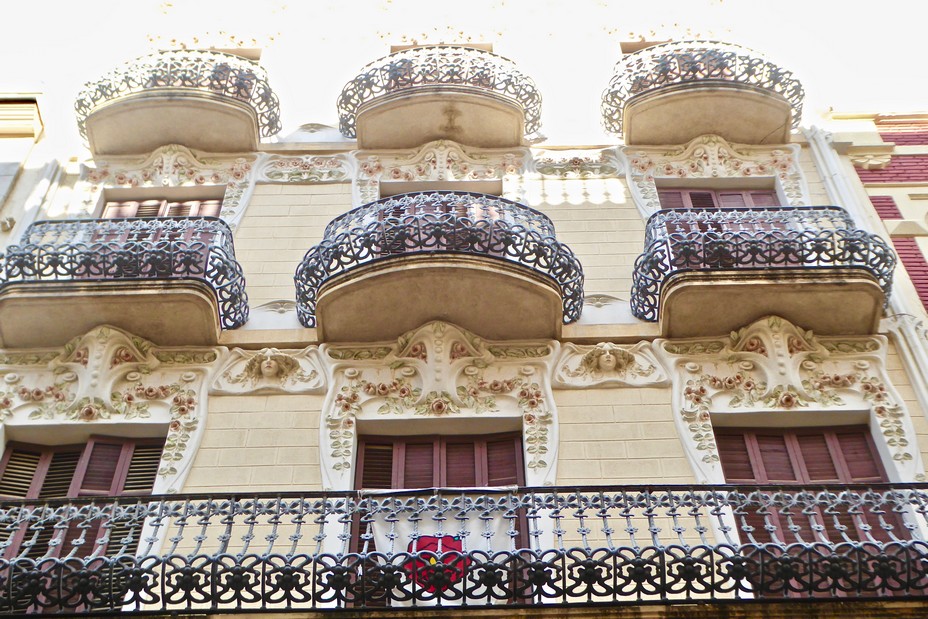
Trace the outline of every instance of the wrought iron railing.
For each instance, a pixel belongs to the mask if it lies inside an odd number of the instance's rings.
[[[524,114],[524,131],[526,135],[535,133],[540,127],[541,97],[533,81],[518,70],[513,61],[484,50],[458,46],[435,46],[414,48],[394,53],[370,63],[361,69],[360,73],[343,88],[337,103],[341,133],[349,137],[356,137],[356,116],[362,106],[383,97],[400,92],[433,86],[474,89],[507,99],[520,106]]]
[[[205,282],[214,292],[218,302],[220,323],[224,329],[238,328],[246,322],[249,311],[242,270],[235,258],[231,230],[224,221],[211,217],[179,217],[175,218],[144,218],[38,221],[28,228],[19,244],[8,246],[0,264],[0,289],[10,284],[61,281],[83,282],[125,280],[169,280],[184,279]]]
[[[9,501],[0,506],[0,612],[156,613],[422,606],[566,605],[668,603],[822,597],[858,598],[897,595],[925,596],[928,591],[928,545],[923,538],[928,510],[928,485],[878,485],[864,486],[663,486],[400,491],[383,493],[251,494]]]
[[[278,98],[269,85],[265,71],[257,63],[233,54],[211,51],[183,50],[170,50],[156,53],[133,60],[109,72],[96,81],[87,83],[75,102],[80,133],[86,139],[86,118],[99,106],[140,92],[190,90],[247,104],[255,111],[261,137],[274,136],[281,128]]]
[[[583,304],[583,272],[579,261],[569,248],[556,240],[554,226],[545,215],[526,206],[502,198],[476,193],[440,191],[402,194],[359,207],[332,221],[326,228],[323,241],[308,251],[296,272],[297,310],[301,323],[308,327],[315,326],[316,299],[320,287],[333,277],[372,262],[416,254],[441,253],[468,254],[498,259],[521,265],[550,278],[559,286],[563,304],[563,319],[566,324],[578,320]]]
[[[891,291],[892,276],[896,261],[894,252],[880,237],[855,228],[853,221],[844,210],[836,207],[798,207],[786,208],[661,210],[650,216],[646,227],[645,250],[636,261],[632,277],[631,308],[636,317],[650,321],[658,320],[661,289],[671,276],[679,272],[760,269],[808,269],[863,268],[876,278],[888,298]]]
[[[623,109],[635,96],[683,84],[695,82],[710,84],[714,82],[735,83],[757,88],[782,96],[792,107],[792,126],[797,129],[800,121],[804,93],[801,83],[788,71],[769,61],[756,51],[736,45],[713,41],[684,41],[655,45],[625,56],[616,64],[613,77],[603,94],[602,105],[604,123],[608,132],[623,135]]]

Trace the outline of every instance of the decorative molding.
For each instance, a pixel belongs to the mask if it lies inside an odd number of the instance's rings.
[[[357,168],[354,188],[356,203],[365,204],[380,199],[380,182],[385,181],[459,181],[504,180],[524,173],[531,158],[531,152],[526,148],[504,149],[471,149],[451,141],[439,140],[424,145],[420,148],[400,151],[357,151],[353,153]],[[511,199],[516,199],[508,193],[504,192]]]
[[[635,203],[646,218],[661,208],[657,191],[657,181],[664,179],[687,179],[773,178],[779,192],[789,206],[809,206],[809,191],[799,164],[800,146],[794,144],[767,146],[731,144],[718,135],[703,135],[680,147],[622,147],[620,153],[625,165],[627,178]]]
[[[203,433],[206,410],[206,379],[223,348],[208,348],[191,350],[156,347],[146,340],[110,326],[101,326],[72,340],[61,349],[34,352],[0,351],[0,421],[5,425],[30,425],[57,426],[71,424],[151,423],[167,426],[165,445],[154,490],[155,494],[175,492],[180,489]],[[104,427],[99,431],[113,431]]]
[[[254,169],[261,155],[252,154],[236,157],[211,155],[191,150],[181,145],[171,144],[159,148],[143,158],[133,157],[113,157],[95,162],[95,166],[82,165],[76,204],[80,205],[80,212],[70,215],[85,218],[92,217],[104,190],[108,188],[164,188],[210,186],[225,186],[221,216],[232,228],[241,219],[254,185]]]
[[[886,168],[891,163],[892,155],[883,153],[878,154],[872,153],[860,153],[856,154],[849,154],[850,160],[856,168],[867,170],[878,170]]]
[[[325,387],[324,373],[316,346],[307,348],[300,351],[284,351],[273,348],[266,348],[256,352],[239,349],[233,349],[221,367],[211,387],[211,392],[225,394],[239,394],[259,392],[300,393],[322,393]]]
[[[531,163],[531,170],[545,177],[551,177],[561,179],[585,179],[618,177],[623,170],[623,165],[618,156],[615,148],[609,148],[596,151],[585,150],[567,151],[549,151],[539,150],[532,153],[534,157]]]
[[[557,342],[488,342],[461,328],[441,322],[432,322],[402,336],[394,343],[367,345],[322,345],[320,349],[329,366],[330,380],[321,426],[321,444],[323,484],[326,489],[349,490],[353,484],[357,442],[357,424],[366,420],[385,419],[406,420],[418,417],[447,418],[517,418],[522,426],[527,485],[551,485],[555,482],[558,438],[557,416],[549,378],[557,350]]]
[[[602,294],[589,294],[584,296],[584,305],[596,308],[600,308],[618,303],[626,303],[623,300],[613,296]]]
[[[352,176],[353,168],[352,162],[347,155],[303,155],[299,156],[269,155],[262,161],[257,173],[257,181],[271,183],[310,183],[349,182]]]
[[[297,311],[296,310],[296,302],[291,300],[283,300],[283,299],[268,302],[253,308],[254,311],[262,310],[279,314],[285,314]]]
[[[882,336],[848,337],[820,337],[799,328],[779,317],[769,316],[730,334],[727,339],[682,340],[656,340],[654,344],[658,355],[670,369],[674,387],[673,397],[676,421],[689,457],[701,483],[724,483],[712,427],[716,415],[763,415],[766,425],[795,425],[804,413],[815,414],[817,422],[829,426],[829,415],[867,412],[873,436],[890,472],[891,481],[925,481],[921,456],[916,447],[915,431],[903,401],[890,382],[886,368],[887,339]]]
[[[660,362],[653,353],[650,342],[641,342],[633,346],[625,346],[606,342],[591,346],[581,346],[570,343],[564,344],[559,359],[555,365],[554,386],[562,388],[657,386],[668,382],[668,377]]]

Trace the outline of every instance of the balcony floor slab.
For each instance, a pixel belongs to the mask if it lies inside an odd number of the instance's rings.
[[[744,271],[697,271],[679,272],[670,276],[662,288],[660,306],[661,336],[679,338],[726,334],[768,315],[779,315],[794,323],[821,335],[846,335],[869,334],[876,332],[883,311],[884,293],[875,279],[861,270],[850,269],[808,270],[757,269]]]
[[[113,325],[160,345],[200,346],[218,344],[220,329],[217,301],[214,293],[206,284],[194,281],[128,281],[46,281],[9,284],[0,289],[0,346],[7,348],[51,347],[63,345],[73,338],[103,324]]]

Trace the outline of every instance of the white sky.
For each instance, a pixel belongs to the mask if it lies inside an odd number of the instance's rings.
[[[86,2],[35,0],[4,7],[0,24],[0,91],[40,91],[46,94],[40,104],[49,135],[78,144],[72,104],[82,85],[124,61],[180,40],[193,47],[195,36],[205,46],[228,41],[230,35],[264,48],[262,62],[281,101],[285,136],[305,123],[337,124],[335,101],[343,85],[366,63],[386,54],[390,44],[409,42],[493,42],[495,51],[514,60],[537,84],[543,97],[542,132],[552,144],[602,144],[616,141],[603,133],[600,121],[600,97],[619,58],[619,41],[638,39],[707,38],[746,45],[766,54],[770,59],[795,72],[807,90],[803,125],[823,124],[821,114],[831,108],[839,112],[928,112],[928,65],[923,41],[928,5],[920,0],[683,0],[643,0],[632,2],[581,0],[476,0],[452,3],[440,0],[327,0],[311,1],[255,0],[101,0]]]

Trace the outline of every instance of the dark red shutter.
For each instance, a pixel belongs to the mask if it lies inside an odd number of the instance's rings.
[[[487,486],[494,486],[525,485],[522,454],[521,436],[517,435],[508,438],[488,439],[486,445],[487,472]]]
[[[483,458],[478,457],[478,452],[482,451],[482,444],[471,441],[460,441],[448,440],[443,442],[443,469],[444,475],[442,485],[454,487],[473,487],[484,484],[477,480],[485,479],[485,475]]]
[[[437,473],[440,467],[437,463],[438,455],[434,439],[426,442],[420,440],[405,442],[402,460],[402,467],[400,476],[397,480],[400,488],[425,488],[442,485]]]

